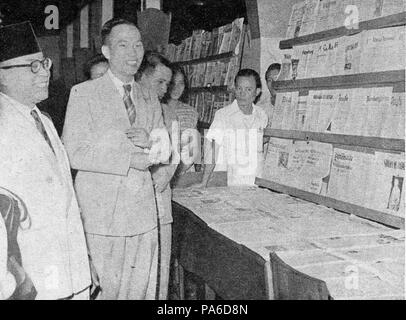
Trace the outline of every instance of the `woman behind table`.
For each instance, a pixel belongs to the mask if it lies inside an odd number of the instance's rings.
[[[178,119],[181,138],[181,145],[182,155],[180,164],[177,169],[176,175],[182,175],[191,168],[195,159],[189,148],[185,148],[186,145],[198,141],[192,139],[197,139],[197,130],[196,130],[198,118],[198,113],[189,105],[185,103],[187,94],[187,88],[186,77],[182,69],[176,65],[172,65],[172,77],[170,85],[167,92],[162,100],[162,106],[164,114],[173,115],[170,117]]]
[[[170,185],[170,181],[176,169],[178,161],[172,156],[171,164],[159,166],[151,169],[152,174],[154,179],[154,172],[160,171],[159,177],[165,176],[167,180],[166,187],[162,190],[156,190],[156,197],[159,214],[159,220],[161,232],[161,255],[160,278],[159,299],[163,300],[167,299],[171,249],[172,217],[171,199],[172,195]],[[144,98],[147,102],[154,101],[152,96],[155,95],[161,100],[165,94],[172,77],[172,73],[170,67],[170,63],[166,58],[155,52],[147,51],[144,56],[143,61],[136,75],[136,81],[140,84]],[[172,122],[177,121],[175,114],[163,112],[164,122],[170,136],[173,134],[171,130]],[[157,107],[152,104],[151,107]],[[165,171],[163,175],[162,171]]]

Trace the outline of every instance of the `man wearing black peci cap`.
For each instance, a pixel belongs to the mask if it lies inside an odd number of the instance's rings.
[[[48,58],[44,58],[30,23],[25,22],[0,28],[0,187],[18,196],[25,205],[27,214],[26,223],[18,228],[18,243],[23,268],[35,287],[36,299],[88,299],[91,281],[86,243],[80,213],[70,175],[70,167],[65,150],[51,121],[40,112],[36,104],[48,97],[48,86],[52,61]]]

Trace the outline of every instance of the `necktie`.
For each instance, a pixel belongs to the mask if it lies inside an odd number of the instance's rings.
[[[123,98],[125,106],[126,107],[129,119],[131,126],[134,122],[136,117],[136,113],[135,106],[131,98],[131,84],[127,84],[123,86],[124,88],[124,98]]]
[[[55,154],[54,148],[52,146],[51,142],[43,124],[36,110],[33,109],[31,112],[31,116],[34,118],[36,126],[38,130],[42,135],[50,147],[53,153]]]

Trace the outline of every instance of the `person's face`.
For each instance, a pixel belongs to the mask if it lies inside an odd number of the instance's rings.
[[[104,75],[106,71],[107,71],[109,66],[107,62],[99,62],[91,67],[90,72],[90,79],[96,79]]]
[[[183,77],[182,73],[177,73],[174,78],[173,81],[173,85],[172,89],[170,93],[171,99],[176,100],[178,100],[182,95],[185,89],[184,77]]]
[[[171,70],[167,67],[161,64],[158,64],[155,68],[155,69],[151,74],[147,75],[147,78],[151,87],[157,95],[160,100],[165,94],[167,92],[168,86],[171,80],[172,74]]]
[[[273,87],[273,82],[276,81],[279,74],[279,70],[277,69],[273,69],[275,70],[271,70],[267,75],[267,80],[266,78],[267,84],[267,85],[269,92],[273,95],[277,93]]]
[[[109,60],[109,64],[112,72],[120,79],[125,82],[131,81],[138,70],[143,58],[144,50],[140,33],[136,27],[131,25],[122,24],[114,27],[111,32],[107,40],[107,45],[102,46],[102,51],[105,57]]]
[[[240,107],[248,107],[252,105],[260,91],[261,90],[256,88],[256,82],[254,78],[255,77],[250,76],[246,77],[244,76],[242,77],[238,77],[236,81],[235,94],[237,102]]]
[[[48,90],[50,75],[50,70],[45,70],[42,65],[37,73],[33,73],[30,66],[24,67],[19,67],[8,69],[0,69],[1,84],[5,93],[23,104],[30,105],[36,104],[48,98]],[[36,60],[42,61],[44,58],[42,51],[38,53],[32,54],[8,60],[0,63],[0,66],[10,66],[24,64],[29,64]]]

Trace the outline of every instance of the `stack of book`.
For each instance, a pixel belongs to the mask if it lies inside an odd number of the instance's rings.
[[[284,63],[284,72],[282,72],[278,80],[290,80],[294,78],[298,79],[363,73],[393,70],[401,70],[405,68],[405,58],[406,54],[405,37],[405,26],[363,31],[357,34],[300,46],[295,46],[290,61],[288,56]]]
[[[183,67],[188,80],[188,82],[191,88],[207,87],[218,86],[227,86],[231,88],[233,86],[234,78],[238,70],[239,65],[238,64],[239,60],[237,55],[233,57],[210,62],[196,64],[186,65]]]
[[[191,37],[183,40],[180,45],[168,44],[166,51],[166,57],[173,62],[187,61],[229,52],[234,52],[235,54],[239,54],[239,48],[243,35],[243,28],[244,18],[238,18],[231,23],[214,29],[211,32],[202,30],[195,30]]]
[[[352,135],[400,139],[405,139],[405,94],[400,92],[393,92],[393,87],[376,87],[374,88],[358,88],[323,90],[310,90],[308,96],[299,96],[299,92],[293,92],[277,93],[275,107],[271,123],[271,129],[293,130]]]
[[[346,26],[351,27],[351,25],[364,21],[370,20],[406,11],[405,10],[405,0],[306,0],[293,5],[288,27],[285,38],[289,39],[340,27]]]

